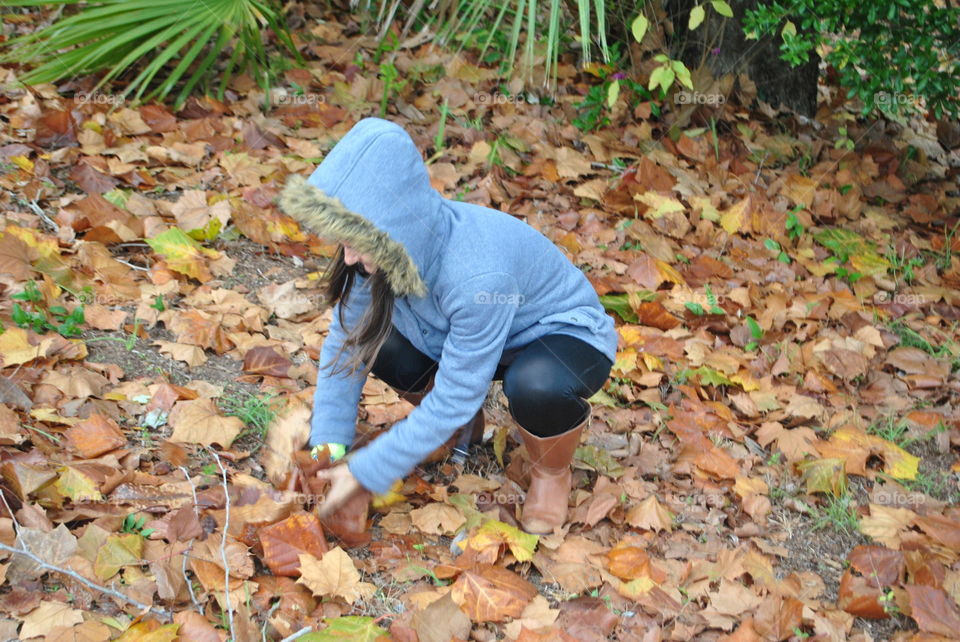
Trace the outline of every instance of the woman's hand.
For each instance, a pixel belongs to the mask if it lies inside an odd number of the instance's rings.
[[[358,493],[364,490],[362,486],[349,469],[345,462],[329,468],[321,470],[316,473],[317,478],[327,480],[330,484],[323,502],[318,506],[317,511],[320,518],[325,518],[334,513]]]

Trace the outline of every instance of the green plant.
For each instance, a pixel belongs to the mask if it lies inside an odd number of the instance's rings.
[[[797,205],[788,213],[786,222],[785,223],[785,229],[788,237],[795,241],[799,240],[802,236],[805,230],[797,215],[803,208],[803,205]]]
[[[828,496],[824,498],[824,504],[812,509],[813,523],[811,529],[815,531],[830,527],[836,531],[851,535],[859,531],[859,518],[849,493],[838,496]]]
[[[131,513],[126,516],[122,525],[121,532],[133,534],[138,534],[145,538],[156,530],[151,528],[145,530],[144,527],[146,520],[146,516],[142,516],[138,519],[135,513]]]
[[[751,333],[751,336],[753,340],[745,345],[745,349],[749,351],[755,350],[759,346],[759,342],[763,336],[763,331],[756,320],[751,316],[747,316],[745,322]]]
[[[891,615],[897,615],[901,614],[901,610],[895,600],[895,594],[892,587],[887,587],[877,599],[878,603],[882,606],[884,613]]]
[[[782,24],[781,58],[795,66],[808,62],[811,51],[823,52],[825,62],[840,73],[840,84],[848,89],[847,96],[859,98],[863,104],[863,115],[875,110],[886,114],[930,110],[937,118],[948,112],[955,120],[960,114],[960,99],[955,89],[960,83],[960,10],[951,3],[932,3],[925,0],[797,0],[774,0],[746,10],[743,22],[744,31],[751,37],[772,31]]]
[[[960,479],[957,474],[941,469],[930,471],[920,471],[914,480],[895,480],[911,491],[923,493],[935,499],[953,504],[960,503]]]
[[[867,427],[866,432],[896,444],[902,447],[902,442],[909,428],[907,422],[892,416],[887,416],[876,420]]]
[[[698,302],[685,302],[685,307],[697,316],[702,316],[706,314],[720,315],[724,314],[724,310],[718,305],[718,301],[709,284],[705,286],[706,297],[710,307],[706,309]]]
[[[890,331],[897,335],[902,346],[918,348],[938,359],[950,359],[953,370],[960,366],[960,347],[952,341],[948,341],[941,345],[934,345],[919,333],[907,325],[903,318],[890,320],[887,327]]]
[[[73,76],[105,71],[94,91],[142,63],[138,73],[127,82],[119,100],[131,95],[137,100],[164,99],[181,80],[185,81],[175,100],[177,109],[200,81],[213,76],[210,72],[217,63],[223,64],[216,74],[221,79],[216,93],[221,99],[228,84],[238,73],[251,72],[265,92],[278,66],[268,60],[262,34],[267,29],[271,30],[281,47],[302,61],[283,21],[281,7],[272,0],[165,0],[159,3],[148,0],[103,0],[80,6],[77,11],[58,18],[53,24],[7,42],[0,63],[14,62],[35,65],[18,78],[27,85],[54,81]],[[7,0],[6,6],[36,7],[80,5],[79,0]],[[228,57],[223,54],[228,48],[233,49]],[[152,85],[155,78],[162,78],[162,82]]]
[[[380,78],[383,82],[383,91],[380,104],[380,116],[385,118],[387,111],[387,105],[389,98],[406,84],[407,80],[399,80],[399,72],[393,62],[385,62],[380,64]]]
[[[237,438],[250,434],[256,434],[263,440],[269,427],[282,407],[282,402],[273,394],[265,394],[258,396],[247,393],[239,393],[222,398],[220,405],[225,415],[238,417],[247,427]],[[257,444],[254,453],[261,445]]]
[[[787,253],[782,248],[779,242],[771,238],[764,239],[764,247],[773,252],[777,253],[777,260],[784,263],[789,264],[791,263],[791,259]]]
[[[11,318],[18,327],[31,329],[35,332],[40,333],[50,330],[58,333],[65,337],[75,337],[81,334],[80,326],[85,323],[84,312],[84,305],[78,305],[69,311],[63,306],[59,305],[50,306],[44,311],[40,305],[44,298],[37,287],[35,282],[31,280],[26,283],[24,291],[10,296],[11,299],[29,304],[27,308],[22,307],[19,303],[14,303]]]
[[[849,151],[853,151],[855,147],[854,141],[848,137],[848,133],[846,127],[838,127],[838,137],[834,144],[835,149],[845,148]]]
[[[924,262],[922,257],[918,255],[907,260],[905,253],[901,252],[897,252],[895,248],[891,247],[886,256],[890,264],[889,270],[895,282],[912,283],[916,277],[915,270],[923,266]]]

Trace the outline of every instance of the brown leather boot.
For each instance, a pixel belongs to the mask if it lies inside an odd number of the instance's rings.
[[[567,515],[572,476],[570,465],[584,429],[587,424],[586,420],[580,425],[560,435],[544,438],[538,437],[518,426],[519,431],[529,456],[531,464],[530,475],[531,479],[521,513],[521,524],[528,533],[537,534],[548,534],[565,523]]]
[[[468,446],[482,441],[485,425],[485,419],[482,406],[469,422],[457,430],[445,444],[436,449],[424,459],[424,463],[432,463],[442,460],[460,445]],[[423,391],[417,392],[405,392],[396,390],[399,397],[418,407],[422,400],[433,387],[434,380],[432,376]],[[470,436],[469,442],[465,442],[467,432]]]

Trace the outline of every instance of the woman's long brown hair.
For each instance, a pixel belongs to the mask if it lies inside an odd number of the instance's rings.
[[[364,375],[369,373],[380,349],[388,337],[392,328],[392,316],[394,297],[383,271],[379,269],[369,277],[371,290],[371,303],[354,328],[350,329],[340,349],[333,360],[332,374],[348,371],[351,375],[362,369]],[[345,301],[349,303],[349,296],[359,273],[360,263],[348,266],[344,260],[344,248],[341,244],[323,276],[326,285],[325,298],[329,305]],[[339,317],[340,324],[346,329],[341,305]],[[350,358],[340,364],[342,355],[349,350]]]

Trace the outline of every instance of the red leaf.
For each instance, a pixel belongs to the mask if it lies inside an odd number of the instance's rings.
[[[905,588],[910,598],[911,616],[916,622],[921,631],[941,635],[948,638],[955,639],[960,629],[960,617],[956,604],[943,590],[921,585],[907,585]]]
[[[251,349],[246,354],[244,359],[243,370],[247,372],[266,376],[281,377],[286,377],[289,369],[293,362],[276,352],[272,346],[260,346]]]
[[[871,585],[868,579],[854,574],[851,569],[847,569],[841,578],[837,603],[840,608],[847,612],[860,617],[877,619],[881,619],[889,617],[878,600],[883,594],[881,590]]]
[[[879,546],[865,546],[861,545],[854,548],[848,556],[848,562],[866,579],[870,586],[877,588],[892,586],[900,580],[905,567],[905,562],[903,553]]]

